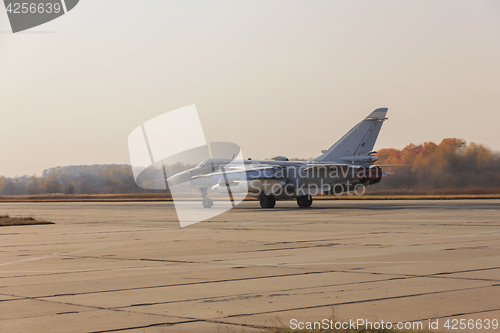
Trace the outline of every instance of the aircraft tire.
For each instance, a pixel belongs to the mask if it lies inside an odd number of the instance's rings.
[[[275,197],[272,195],[262,195],[260,199],[260,204],[261,208],[273,208],[275,207],[276,201]]]
[[[301,196],[297,197],[297,203],[300,208],[308,208],[312,206],[313,200],[311,195],[303,195],[305,196]]]
[[[209,198],[204,198],[202,203],[204,208],[211,208],[213,205],[213,200]]]

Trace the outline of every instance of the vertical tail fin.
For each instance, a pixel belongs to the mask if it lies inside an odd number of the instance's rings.
[[[313,160],[317,162],[340,162],[342,157],[367,154],[372,151],[375,143],[378,136],[384,120],[386,119],[387,108],[379,108],[370,113],[367,117],[355,126],[333,145],[327,150],[322,151],[322,155]]]

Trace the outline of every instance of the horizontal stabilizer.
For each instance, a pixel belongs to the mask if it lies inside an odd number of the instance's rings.
[[[246,168],[232,170],[228,171],[224,170],[211,173],[194,176],[193,179],[204,178],[208,178],[216,180],[246,180],[259,179],[278,178],[282,178],[283,174],[278,167],[272,166],[267,166],[258,168],[244,169]]]
[[[304,171],[315,170],[313,169],[322,170],[327,169],[346,168],[357,168],[361,167],[360,165],[344,164],[337,163],[333,164],[308,164],[308,165],[304,170]]]

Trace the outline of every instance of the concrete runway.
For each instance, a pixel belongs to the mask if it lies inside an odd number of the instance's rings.
[[[179,227],[172,203],[0,203],[0,214],[29,215],[54,221],[56,225],[0,227],[0,332],[260,332],[262,327],[281,324],[288,325],[290,320],[311,321],[334,317],[341,320],[364,318],[375,321],[422,321],[426,324],[428,318],[438,318],[441,330],[447,318],[468,319],[500,319],[500,200],[451,200],[447,201],[316,201],[311,209],[299,209],[294,202],[278,202],[275,209],[261,210],[256,202],[245,202],[234,209],[210,220],[183,228]],[[493,332],[484,330],[457,330]]]

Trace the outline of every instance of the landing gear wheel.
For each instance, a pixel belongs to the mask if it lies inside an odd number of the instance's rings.
[[[203,198],[202,204],[204,208],[210,208],[214,205],[213,200],[208,197],[207,192],[207,188],[200,188],[201,193]]]
[[[262,195],[260,198],[260,204],[261,208],[273,208],[275,207],[276,201],[275,197],[272,195]]]
[[[211,208],[213,205],[213,200],[209,198],[204,198],[203,201],[203,207],[206,208]]]
[[[313,200],[311,195],[303,195],[305,196],[301,196],[297,197],[297,203],[300,208],[309,208],[312,204]]]

